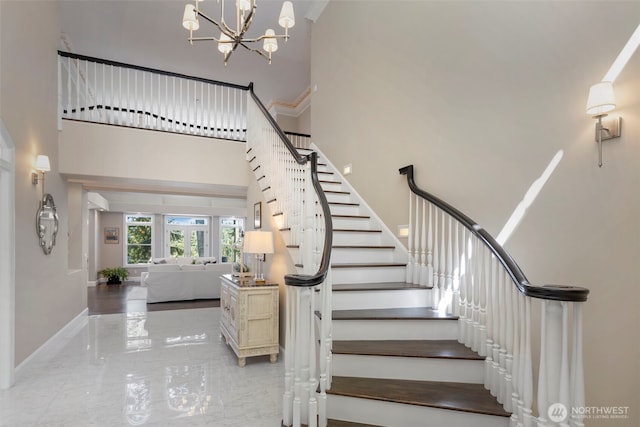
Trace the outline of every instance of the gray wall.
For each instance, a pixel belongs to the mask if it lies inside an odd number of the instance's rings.
[[[81,270],[73,271],[68,268],[69,240],[69,211],[67,201],[67,186],[58,172],[57,89],[57,45],[60,34],[57,1],[1,1],[0,39],[1,89],[2,118],[16,146],[15,190],[16,200],[15,221],[16,255],[15,286],[15,363],[19,364],[86,307],[86,275]],[[34,225],[41,187],[31,185],[31,174],[37,154],[49,155],[52,171],[46,174],[46,191],[53,195],[58,209],[60,224],[56,245],[50,255],[45,255],[39,247]]]
[[[397,174],[400,167],[415,164],[418,184],[453,204],[497,236],[530,187],[560,151],[563,158],[505,245],[534,284],[552,283],[582,285],[592,290],[585,310],[586,404],[631,406],[632,417],[624,425],[639,425],[640,383],[640,343],[637,332],[640,291],[636,266],[640,250],[640,192],[640,51],[636,53],[615,84],[618,108],[614,113],[623,115],[623,137],[604,146],[605,167],[598,169],[593,119],[584,113],[589,86],[600,81],[640,21],[638,2],[369,2],[330,2],[313,28],[311,85],[318,90],[312,94],[312,138],[338,168],[352,162],[353,172],[348,179],[392,230],[408,221],[406,180]],[[605,421],[591,420],[589,426],[606,425]]]

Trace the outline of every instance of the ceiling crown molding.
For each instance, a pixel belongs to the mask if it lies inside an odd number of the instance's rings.
[[[270,114],[275,117],[279,114],[288,116],[297,117],[301,114],[310,106],[311,100],[311,88],[307,87],[293,102],[288,102],[280,100],[271,101],[267,108]]]

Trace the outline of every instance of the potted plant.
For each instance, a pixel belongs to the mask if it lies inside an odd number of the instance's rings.
[[[123,279],[124,281],[128,276],[128,270],[123,267],[116,267],[112,268],[105,268],[98,273],[103,277],[107,278],[107,284],[121,284]]]

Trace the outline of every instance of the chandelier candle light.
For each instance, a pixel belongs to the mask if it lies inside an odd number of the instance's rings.
[[[199,5],[202,0],[196,0],[194,5],[189,3],[185,7],[183,17],[183,27],[189,31],[189,41],[192,45],[194,41],[217,41],[219,51],[224,54],[224,63],[226,67],[230,56],[238,46],[257,53],[271,62],[271,54],[278,50],[277,38],[284,38],[286,42],[289,38],[288,30],[295,26],[295,20],[292,2],[287,0],[283,3],[278,22],[285,30],[285,34],[277,35],[273,29],[267,29],[264,35],[253,38],[245,37],[246,33],[251,25],[256,11],[256,0],[235,0],[236,14],[236,25],[235,30],[228,26],[224,18],[224,10],[225,0],[217,0],[220,5],[220,20],[216,21],[201,11]],[[200,28],[199,17],[215,25],[220,31],[219,37],[193,37],[193,32]],[[263,40],[263,49],[266,53],[247,45],[251,43],[257,43]]]

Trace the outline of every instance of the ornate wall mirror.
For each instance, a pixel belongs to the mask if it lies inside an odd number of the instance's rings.
[[[36,231],[39,238],[40,245],[43,251],[46,255],[50,254],[55,244],[57,232],[58,232],[58,216],[54,200],[51,194],[48,193],[43,196],[37,213],[36,222]]]

